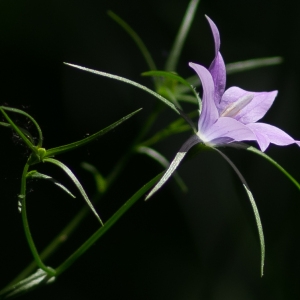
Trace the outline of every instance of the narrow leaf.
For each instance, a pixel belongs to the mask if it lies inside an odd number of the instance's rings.
[[[102,226],[104,225],[101,219],[93,206],[86,193],[84,189],[79,181],[72,171],[65,165],[61,162],[55,159],[51,158],[47,158],[42,161],[47,162],[48,162],[56,165],[65,171],[65,172],[70,178],[76,186],[87,203],[90,208],[101,224]]]
[[[126,31],[136,44],[140,50],[145,59],[146,62],[151,70],[156,70],[156,66],[154,62],[150,53],[142,40],[138,35],[126,22],[113,12],[111,11],[107,11],[108,15],[115,21]]]
[[[74,198],[76,198],[66,187],[50,176],[40,173],[34,170],[34,171],[29,172],[26,176],[26,178],[42,179],[47,180],[52,182],[64,191],[69,195]]]
[[[56,267],[56,272],[57,276],[68,269],[79,257],[83,254],[101,237],[129,210],[155,183],[160,179],[163,173],[159,173],[156,177],[152,178],[149,182],[144,185],[115,212],[112,217],[109,218],[103,227],[99,228],[91,237],[64,262],[57,268]]]
[[[243,185],[249,198],[255,216],[258,232],[260,241],[261,253],[261,276],[263,276],[264,270],[265,252],[265,244],[263,230],[261,221],[257,206],[256,205],[254,198],[251,192],[248,187],[244,184]]]
[[[0,110],[8,122],[16,133],[22,138],[24,142],[32,151],[32,152],[36,153],[39,151],[36,148],[26,136],[19,128],[10,118],[6,113],[4,110],[4,107],[0,107]]]
[[[143,146],[137,148],[137,152],[140,153],[148,155],[150,157],[156,161],[165,168],[167,168],[170,164],[166,158],[161,154],[155,150],[151,148]],[[187,187],[182,179],[176,171],[175,171],[173,175],[175,180],[182,191],[183,192],[187,192]]]
[[[84,169],[92,174],[96,183],[97,188],[98,192],[102,193],[105,192],[105,191],[107,187],[107,183],[105,179],[95,166],[92,165],[86,162],[82,162],[81,165]]]
[[[31,134],[27,130],[23,128],[18,126],[18,127],[22,132],[30,141],[33,145],[34,143],[34,139]],[[13,126],[12,128],[11,124],[4,122],[0,122],[0,126],[1,126],[13,129]]]
[[[167,61],[165,69],[168,71],[175,71],[179,58],[188,33],[196,12],[198,4],[199,4],[200,0],[191,0],[185,13],[185,15],[182,23],[178,33],[175,39],[174,43]]]
[[[99,137],[105,134],[121,124],[125,121],[127,120],[140,111],[142,108],[139,109],[122,118],[116,122],[105,128],[96,133],[76,142],[61,146],[47,150],[45,157],[49,157],[63,153],[87,144]]]
[[[263,67],[272,66],[280,64],[284,61],[282,57],[270,57],[268,58],[261,58],[253,59],[242,61],[226,64],[226,71],[227,75],[243,72]],[[198,76],[194,75],[186,79],[191,85],[197,87],[201,85],[201,83]],[[179,86],[178,89],[180,93],[186,93],[190,90],[185,86]]]
[[[254,147],[250,146],[245,146],[246,150],[250,151],[264,158],[270,162],[284,174],[300,191],[300,183],[291,175],[280,165],[265,153],[263,152],[262,152]]]
[[[226,71],[228,75],[240,72],[242,72],[254,69],[268,66],[272,66],[280,64],[283,62],[283,58],[278,56],[277,57],[273,57],[261,58],[247,60],[238,62],[230,63],[226,65]]]
[[[39,268],[36,272],[23,280],[19,282],[0,291],[0,299],[5,299],[14,298],[21,295],[26,293],[40,286],[51,283],[55,280],[55,277],[51,276],[48,275],[44,270],[40,269]]]
[[[171,72],[161,71],[150,71],[142,73],[142,76],[151,76],[162,77],[170,79],[181,83],[185,86],[189,88],[192,92],[200,105],[201,105],[201,100],[198,94],[190,83],[186,80],[180,76]],[[176,93],[178,88],[179,87],[176,87]]]
[[[145,86],[133,81],[120,76],[115,75],[108,73],[95,70],[76,65],[67,63],[63,63],[70,66],[76,68],[98,75],[113,79],[127,83],[145,91],[150,94],[154,96],[167,105],[172,109],[178,114],[180,115],[181,114],[177,107],[176,106],[168,100],[163,97]]]
[[[162,178],[160,180],[145,198],[145,202],[147,200],[162,187],[174,172],[189,150],[192,147],[196,144],[200,143],[201,141],[197,135],[194,135],[188,139],[183,145],[180,149],[171,163],[169,167]]]
[[[33,117],[31,116],[27,113],[21,110],[14,108],[2,106],[3,109],[7,111],[10,111],[16,113],[21,114],[25,116],[29,119],[31,120],[31,121],[35,126],[38,132],[39,137],[38,144],[36,145],[38,148],[42,147],[43,137],[42,132],[40,127]]]
[[[245,179],[240,172],[233,162],[222,152],[216,148],[212,148],[216,151],[227,161],[236,173],[241,181],[244,187],[245,188],[249,199],[254,213],[257,227],[260,241],[261,255],[261,276],[263,276],[264,267],[265,255],[265,246],[263,230],[258,210],[253,196],[249,188]]]

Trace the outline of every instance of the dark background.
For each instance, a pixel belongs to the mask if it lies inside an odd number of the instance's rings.
[[[273,166],[253,154],[233,149],[226,149],[226,153],[236,164],[249,183],[260,211],[266,240],[266,260],[264,277],[260,279],[260,256],[259,241],[252,210],[242,186],[225,161],[214,153],[204,153],[180,167],[180,172],[189,188],[188,194],[182,194],[172,180],[147,204],[141,200],[98,242],[52,285],[27,294],[23,299],[281,299],[299,299],[299,217],[300,206],[299,191]],[[157,100],[130,86],[64,66],[65,61],[123,76],[152,87],[150,80],[139,76],[148,68],[135,45],[125,32],[105,12],[111,9],[129,23],[140,35],[154,57],[159,69],[163,67],[189,1],[154,0],[150,1],[127,1],[63,0],[43,1],[7,0],[0,2],[0,86],[1,104],[24,109],[38,121],[43,130],[45,147],[50,148],[80,139],[110,124],[141,106],[144,111],[91,145],[60,157],[78,176],[91,196],[94,187],[92,177],[79,166],[83,160],[93,164],[106,176],[128,146]],[[285,4],[281,1],[203,1],[200,4],[178,66],[178,73],[185,77],[194,75],[187,63],[191,61],[208,66],[213,57],[213,44],[210,30],[204,15],[210,16],[220,29],[222,54],[226,63],[254,58],[280,55],[284,58],[284,64],[229,76],[226,87],[237,85],[247,90],[262,91],[279,90],[279,95],[264,121],[279,127],[300,140],[299,61],[298,57],[300,29],[296,5]],[[0,283],[2,287],[13,279],[32,259],[24,235],[17,204],[21,173],[28,151],[8,129],[0,128],[2,139],[0,151],[1,159],[0,178],[1,182],[0,221],[1,234]],[[38,249],[43,249],[47,244],[84,204],[81,198],[71,199],[49,184],[33,182],[29,186],[28,208],[29,220]],[[132,160],[118,184],[97,208],[105,220],[140,187],[163,169],[142,155]],[[47,263],[54,267],[58,265],[97,229],[98,224],[91,214],[72,238]],[[285,148],[270,146],[267,152],[299,180],[299,148],[293,145]],[[189,134],[180,134],[156,146],[167,157],[171,160]],[[60,171],[45,165],[43,171],[64,182],[74,191],[72,184]],[[176,118],[172,111],[164,114],[157,129]],[[17,116],[19,124],[26,127],[25,121]]]

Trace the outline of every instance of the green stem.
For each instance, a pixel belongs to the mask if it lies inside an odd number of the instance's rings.
[[[27,164],[26,162],[23,172],[21,182],[21,191],[19,197],[21,204],[22,219],[26,237],[31,251],[35,260],[35,261],[38,266],[39,267],[50,275],[54,276],[56,272],[52,269],[45,266],[41,259],[33,241],[30,230],[27,217],[26,206],[26,176],[28,172],[29,166],[28,162]]]
[[[64,272],[83,254],[105,233],[124,215],[124,213],[128,211],[131,206],[135,203],[160,179],[163,173],[163,172],[155,177],[149,182],[140,189],[113,215],[104,225],[104,226],[99,229],[81,246],[64,262],[60,266],[56,268],[56,276],[57,276]]]

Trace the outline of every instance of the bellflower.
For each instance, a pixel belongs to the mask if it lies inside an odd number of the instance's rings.
[[[256,141],[262,152],[266,150],[270,143],[283,146],[295,143],[300,146],[300,142],[295,140],[279,128],[263,123],[256,122],[263,117],[269,109],[277,95],[277,91],[267,92],[252,92],[246,91],[238,87],[231,87],[225,91],[226,77],[226,71],[223,59],[219,51],[220,45],[220,38],[218,29],[211,19],[207,17],[209,23],[213,34],[215,46],[215,57],[208,70],[203,66],[193,63],[189,64],[197,73],[202,83],[203,88],[202,109],[198,124],[198,135],[201,141],[207,145],[215,147],[242,141]]]
[[[208,70],[199,64],[189,63],[189,66],[195,70],[201,81],[203,90],[201,110],[198,125],[198,132],[185,142],[170,165],[167,171],[155,187],[151,190],[146,199],[150,198],[168,179],[175,170],[190,148],[198,143],[203,143],[208,146],[215,148],[219,146],[233,146],[242,141],[256,141],[263,152],[266,150],[270,143],[283,146],[295,143],[300,146],[300,141],[296,141],[286,133],[277,127],[267,124],[258,122],[268,111],[277,95],[277,91],[267,92],[252,92],[246,91],[238,87],[231,87],[225,91],[226,79],[226,70],[223,58],[219,51],[220,47],[220,37],[218,29],[211,19],[207,17],[213,35],[215,47],[215,57]]]

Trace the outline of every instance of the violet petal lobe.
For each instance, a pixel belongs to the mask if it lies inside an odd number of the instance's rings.
[[[223,95],[220,103],[218,107],[219,113],[221,114],[229,107],[238,101],[238,100],[247,95],[253,95],[253,99],[243,107],[240,110],[234,117],[237,120],[244,124],[253,123],[257,121],[263,117],[269,109],[273,103],[278,92],[277,91],[267,92],[252,92],[246,91],[238,87],[232,87],[227,89]]]
[[[212,125],[204,131],[199,130],[198,135],[202,141],[206,144],[210,146],[215,146],[224,144],[228,144],[232,142],[245,141],[245,140],[250,141],[256,140],[255,135],[252,130],[245,125],[232,118],[226,117],[221,117]]]
[[[251,123],[246,125],[247,127],[251,129],[256,136],[256,139],[263,153],[266,150],[270,143],[275,144],[281,146],[289,145],[295,143],[299,146],[300,146],[300,141],[296,141],[290,136],[282,130],[274,126],[268,124],[262,123]]]
[[[209,69],[213,79],[215,87],[215,93],[214,97],[216,104],[220,103],[222,94],[224,93],[226,84],[226,69],[224,61],[219,51],[220,47],[220,37],[218,29],[214,22],[207,16],[206,17],[207,19],[211,28],[213,35],[215,47],[215,57],[210,66]]]
[[[207,69],[200,65],[193,63],[189,63],[189,66],[195,70],[199,77],[202,83],[203,90],[202,103],[202,109],[199,120],[198,125],[198,130],[202,130],[204,131],[212,125],[219,118],[219,114],[214,101],[214,92],[215,92],[213,80],[211,75]]]

